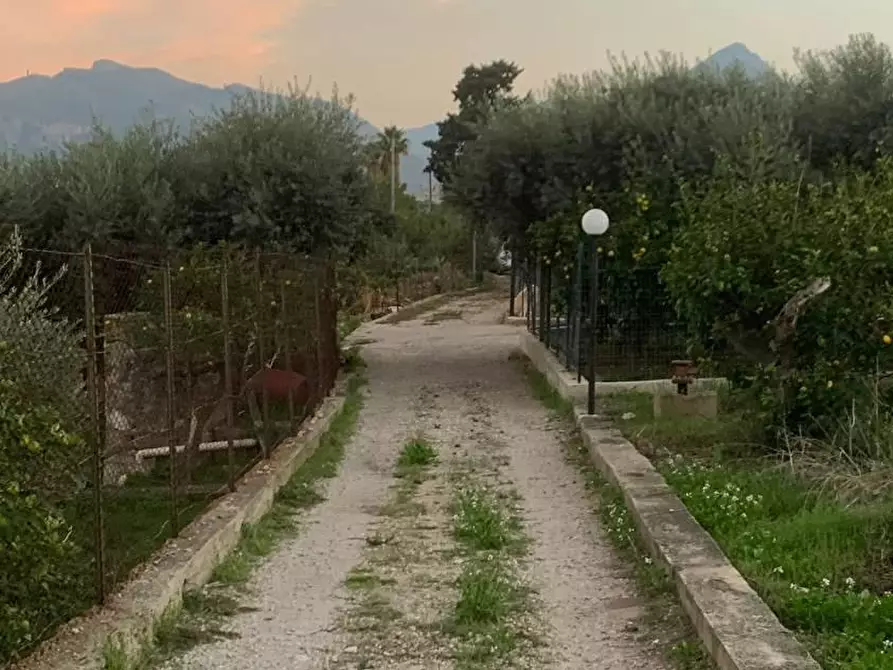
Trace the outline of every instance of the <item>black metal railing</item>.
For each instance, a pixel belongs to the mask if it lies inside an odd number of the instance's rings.
[[[689,328],[676,314],[671,300],[654,269],[626,269],[613,264],[604,257],[597,273],[593,273],[593,251],[581,245],[570,271],[552,264],[549,258],[529,258],[518,270],[526,307],[527,328],[580,380],[588,379],[590,360],[595,353],[595,380],[600,381],[622,381],[666,378],[672,360],[686,357],[689,351]]]

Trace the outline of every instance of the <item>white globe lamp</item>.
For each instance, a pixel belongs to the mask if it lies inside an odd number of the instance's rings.
[[[583,215],[581,223],[583,231],[590,236],[599,236],[605,234],[609,227],[609,217],[602,209],[591,209]]]

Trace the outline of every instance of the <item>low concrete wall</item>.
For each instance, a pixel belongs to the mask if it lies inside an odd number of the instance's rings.
[[[714,540],[698,523],[651,463],[611,425],[597,417],[587,416],[578,407],[575,412],[576,420],[593,462],[607,479],[621,490],[639,533],[653,558],[672,576],[681,602],[705,646],[721,670],[820,670],[819,666],[737,571]],[[564,370],[557,359],[541,345],[539,352],[522,335],[522,348],[533,350],[538,356],[530,356],[531,361],[564,398],[576,404],[578,391],[566,382]]]
[[[566,398],[581,403],[587,401],[588,383],[585,378],[578,382],[576,375],[568,372],[551,351],[533,334],[526,330],[520,334],[520,348],[549,379],[550,383]],[[596,396],[633,392],[646,393],[654,395],[677,392],[670,379],[656,379],[654,380],[617,381],[596,381]],[[696,380],[692,386],[693,390],[715,390],[727,384],[727,380],[723,378],[702,378]],[[544,371],[552,367],[556,368],[552,374]]]
[[[336,386],[336,392],[324,401],[320,409],[295,436],[279,446],[268,461],[260,463],[240,480],[236,491],[217,500],[197,519],[184,529],[178,538],[168,541],[146,564],[140,573],[109,599],[106,605],[68,623],[34,654],[15,666],[11,670],[97,670],[102,667],[101,656],[104,643],[111,636],[117,636],[128,650],[133,650],[150,633],[155,622],[167,609],[180,603],[184,591],[207,582],[216,566],[239,542],[243,526],[257,522],[272,506],[275,495],[316,449],[320,440],[343,407],[345,382],[342,378]]]

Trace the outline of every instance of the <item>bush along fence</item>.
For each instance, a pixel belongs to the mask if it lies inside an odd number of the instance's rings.
[[[333,387],[339,364],[336,321],[336,287],[333,266],[324,259],[217,249],[168,254],[152,250],[106,255],[90,251],[74,254],[12,248],[4,250],[0,320],[0,426],[5,433],[0,463],[0,664],[17,658],[51,635],[57,626],[99,602],[170,537],[174,537],[215,498],[233,489],[240,476],[265,457],[309,415]]]

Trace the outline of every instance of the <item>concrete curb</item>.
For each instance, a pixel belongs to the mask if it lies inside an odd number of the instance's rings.
[[[716,542],[698,523],[647,458],[608,423],[575,407],[575,418],[592,460],[605,478],[620,489],[640,535],[653,558],[672,576],[681,602],[708,651],[721,670],[820,670],[820,666],[778,619],[730,562]],[[566,400],[576,402],[574,391],[563,377],[567,375],[557,358],[542,347],[538,357],[529,356],[533,364]],[[526,339],[523,333],[522,348],[534,349]]]
[[[476,286],[451,292],[442,292],[402,306],[397,312],[390,313],[376,319],[365,322],[368,325],[387,324],[393,319],[397,318],[402,311],[409,309],[424,309],[427,305],[436,303],[447,298],[457,298],[467,294],[471,294],[481,291],[481,287]]]
[[[138,575],[110,598],[105,606],[96,608],[66,624],[33,654],[14,666],[11,670],[95,670],[102,667],[102,648],[110,637],[115,636],[129,653],[150,635],[156,621],[170,608],[178,606],[185,590],[207,583],[216,565],[239,543],[243,526],[256,522],[271,508],[276,493],[317,449],[321,439],[344,406],[346,380],[340,379],[332,396],[326,398],[316,414],[298,433],[277,448],[269,461],[260,463],[241,479],[235,491],[217,500],[200,516],[184,529],[178,538],[168,541],[146,564]]]
[[[565,398],[581,403],[587,401],[588,385],[587,380],[578,381],[576,376],[565,369],[550,350],[531,333],[526,330],[521,333],[521,350],[547,377],[552,385]],[[675,393],[675,388],[670,379],[655,379],[651,380],[596,382],[596,395],[603,395],[633,392],[649,393],[653,395],[661,393]],[[704,390],[715,390],[729,383],[723,378],[715,377],[713,378],[700,378],[695,381],[693,389],[697,391]],[[554,365],[545,361],[554,361]]]

